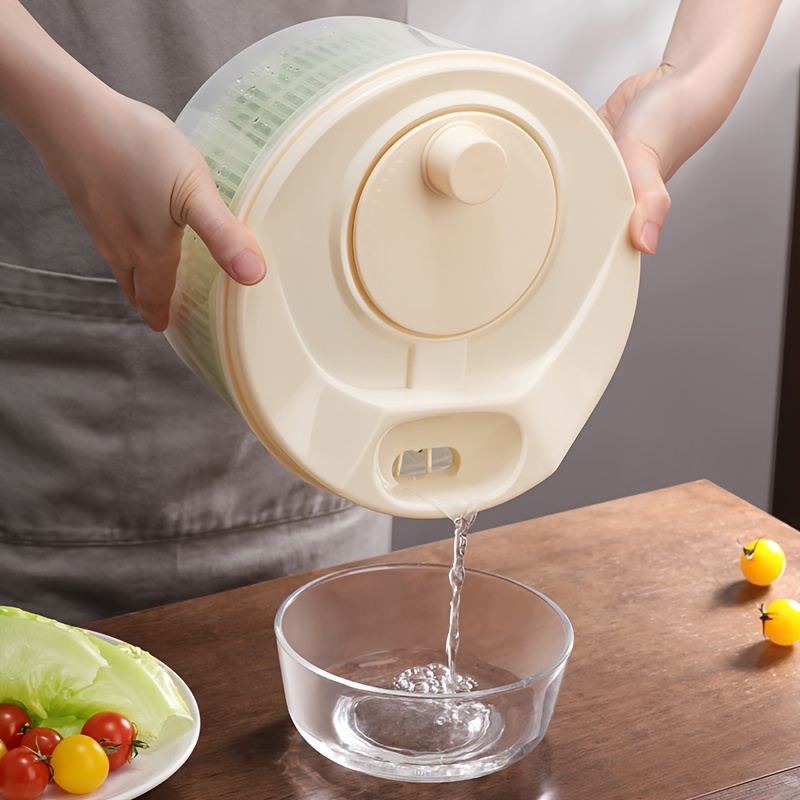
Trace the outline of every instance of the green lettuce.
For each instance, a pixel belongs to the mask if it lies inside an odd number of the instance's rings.
[[[79,732],[84,722],[95,713],[111,710],[123,714],[136,724],[140,737],[153,739],[159,735],[167,722],[171,722],[170,731],[176,734],[192,725],[192,717],[169,672],[150,653],[128,644],[112,644],[80,629],[12,607],[0,606],[0,702],[13,702],[25,708],[35,724],[54,728],[64,735]]]

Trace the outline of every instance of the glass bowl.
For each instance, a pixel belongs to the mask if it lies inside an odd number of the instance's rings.
[[[447,566],[428,564],[388,564],[347,569],[317,579],[296,590],[280,607],[275,622],[281,670],[288,711],[299,733],[316,750],[341,766],[379,777],[412,782],[443,782],[470,779],[500,770],[524,757],[542,740],[551,719],[564,670],[573,644],[573,629],[567,617],[550,599],[519,582],[483,571],[466,569],[459,614],[460,630],[452,673],[448,667],[447,647],[452,595]]]

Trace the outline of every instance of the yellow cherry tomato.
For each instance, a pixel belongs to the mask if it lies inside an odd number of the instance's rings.
[[[3,741],[1,739],[0,742],[0,758],[2,758],[7,752],[7,748]]]
[[[777,599],[764,606],[760,606],[763,634],[767,639],[775,644],[786,646],[793,645],[800,640],[800,603],[792,599]]]
[[[109,770],[109,760],[102,746],[91,737],[81,734],[65,737],[54,749],[50,763],[53,771],[53,780],[62,789],[72,794],[85,794],[93,791],[101,786],[107,778]]]
[[[786,558],[783,550],[775,541],[765,538],[758,538],[743,546],[743,552],[740,558],[740,566],[745,579],[752,584],[760,586],[767,586],[782,576],[786,566]]]

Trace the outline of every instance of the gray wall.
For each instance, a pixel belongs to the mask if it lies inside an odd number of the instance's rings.
[[[644,259],[637,315],[625,354],[606,394],[556,473],[524,496],[478,515],[478,530],[705,477],[761,508],[769,510],[792,196],[800,51],[800,6],[784,3],[763,54],[738,106],[720,132],[680,171],[670,184],[673,206],[656,256]],[[677,7],[676,0],[410,0],[410,24],[475,47],[507,53],[538,65],[568,83],[596,108],[627,75],[658,63]],[[449,521],[396,519],[394,531],[396,549],[452,535]]]

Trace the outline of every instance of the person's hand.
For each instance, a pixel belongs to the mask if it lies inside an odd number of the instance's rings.
[[[780,0],[681,0],[660,67],[629,77],[613,93],[598,113],[615,139],[629,174],[635,201],[630,227],[631,242],[644,254],[655,253],[661,230],[670,208],[670,200],[665,183],[721,126],[736,103],[758,58],[780,4]]]
[[[680,117],[674,76],[670,76],[670,67],[663,66],[632,76],[621,84],[598,112],[614,138],[629,174],[635,201],[635,206],[630,222],[630,239],[635,248],[646,254],[655,254],[661,229],[670,209],[671,200],[665,184],[682,163],[676,146],[681,138],[677,122]]]
[[[222,199],[202,155],[168,118],[153,108],[119,94],[79,64],[46,33],[18,0],[0,0],[0,112],[7,114],[33,147],[88,229],[129,300],[154,330],[166,329],[184,228],[188,224],[206,245],[223,270],[240,283],[255,284],[266,274],[263,256],[253,235],[232,215]]]
[[[207,245],[212,256],[231,277],[243,284],[257,283],[265,274],[264,260],[255,237],[233,216],[222,199],[202,155],[168,118],[154,109],[103,87],[103,100],[80,121],[80,138],[66,131],[38,145],[39,154],[54,180],[58,183],[94,239],[99,251],[109,264],[118,283],[152,329],[159,331],[166,329],[184,228],[188,224]]]

